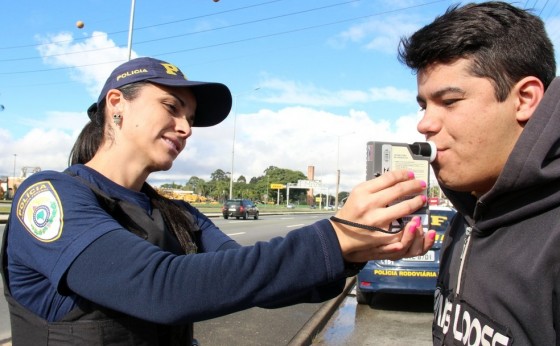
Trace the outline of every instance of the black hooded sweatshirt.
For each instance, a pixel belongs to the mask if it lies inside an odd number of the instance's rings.
[[[433,334],[434,345],[560,345],[560,339],[560,168],[560,78],[556,78],[548,88],[543,99],[526,125],[493,188],[478,199],[467,193],[443,190],[459,212],[446,234],[442,255],[440,272],[435,296]]]

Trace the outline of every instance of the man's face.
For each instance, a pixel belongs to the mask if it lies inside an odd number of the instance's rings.
[[[468,71],[470,60],[461,59],[449,64],[436,64],[420,71],[417,78],[418,88],[418,103],[424,111],[423,117],[417,126],[418,131],[425,135],[426,139],[434,142],[437,148],[437,156],[432,166],[440,184],[455,191],[471,192],[478,197],[490,190],[496,181],[522,129],[516,118],[516,99],[510,94],[504,102],[498,102],[490,80],[470,75]]]

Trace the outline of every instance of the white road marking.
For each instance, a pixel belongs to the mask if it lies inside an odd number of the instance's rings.
[[[297,224],[295,225],[287,225],[286,228],[288,228],[301,227],[305,225],[306,224]]]
[[[229,236],[242,235],[247,233],[245,232],[239,232],[237,233],[230,233],[226,234]]]

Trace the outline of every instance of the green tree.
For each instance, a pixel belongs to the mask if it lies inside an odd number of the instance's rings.
[[[231,173],[227,172],[222,171],[224,170],[218,169],[212,173],[210,177],[211,179],[211,181],[229,181],[230,177],[229,174]]]
[[[187,190],[190,190],[197,194],[204,196],[206,196],[207,193],[206,182],[202,179],[198,177],[194,176],[192,176],[187,182],[185,186]]]
[[[207,196],[212,198],[222,203],[228,197],[229,191],[229,181],[230,173],[226,172],[221,169],[217,169],[217,170],[210,174],[210,181],[206,183],[207,192]]]
[[[267,183],[267,185],[272,184],[282,184],[286,185],[289,183],[297,183],[298,180],[307,180],[305,174],[300,171],[296,171],[288,169],[284,169],[273,166],[269,166],[264,172]],[[300,189],[294,189],[290,191],[290,200],[295,200],[299,201],[301,198],[305,199],[306,190]],[[278,190],[267,189],[268,193],[268,198],[273,200],[277,199]],[[285,201],[286,199],[287,189],[280,190],[280,200]]]
[[[161,185],[162,188],[179,189],[182,189],[182,185],[177,184],[173,182],[172,183],[168,183],[164,184]]]

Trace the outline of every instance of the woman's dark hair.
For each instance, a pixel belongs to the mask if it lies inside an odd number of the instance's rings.
[[[451,63],[461,58],[472,59],[471,72],[475,76],[489,79],[494,85],[497,101],[504,101],[513,85],[523,78],[529,76],[534,76],[540,79],[546,89],[556,75],[556,66],[553,46],[545,30],[542,20],[537,16],[504,2],[486,2],[478,4],[470,4],[460,7],[458,5],[452,6],[441,16],[437,17],[431,24],[425,26],[408,38],[401,38],[398,59],[416,72],[426,68],[435,63]]]
[[[167,226],[176,237],[185,253],[194,253],[197,251],[195,235],[199,228],[191,215],[181,208],[171,200],[161,195],[153,188],[149,184],[145,183],[142,190],[150,199],[153,207],[159,209]],[[97,110],[90,120],[81,131],[69,155],[69,165],[84,164],[90,161],[94,156],[104,140],[112,140],[112,133],[109,127],[105,127],[105,100],[98,104]],[[150,83],[143,80],[142,82],[132,83],[119,88],[122,93],[125,100],[130,101],[134,100],[138,95],[141,88]]]
[[[111,140],[112,134],[110,128],[105,126],[105,109],[106,101],[104,100],[97,105],[97,110],[82,130],[77,139],[69,155],[69,164],[85,164],[91,160],[105,139],[106,140]],[[132,83],[117,89],[123,93],[123,98],[128,101],[134,100],[137,96],[142,87],[151,83],[144,81],[140,81],[142,82]]]

